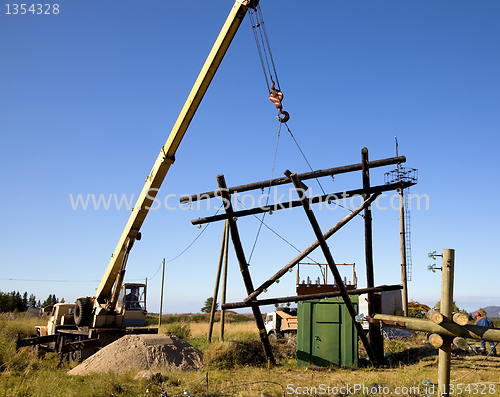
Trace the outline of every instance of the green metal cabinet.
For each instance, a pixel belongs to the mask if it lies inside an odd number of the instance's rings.
[[[297,356],[297,364],[304,365],[330,366],[332,365],[357,367],[358,363],[357,338],[357,332],[342,298],[329,298],[327,299],[303,301],[298,303]],[[351,296],[351,300],[356,310],[358,309],[358,296]]]

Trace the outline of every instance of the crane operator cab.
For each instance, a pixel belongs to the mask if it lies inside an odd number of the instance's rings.
[[[145,284],[138,284],[124,283],[121,289],[118,300],[117,308],[117,312],[124,315],[122,326],[125,327],[142,327],[145,325],[146,309],[146,288]]]

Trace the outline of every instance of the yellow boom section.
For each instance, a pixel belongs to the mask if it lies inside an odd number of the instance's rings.
[[[112,256],[105,273],[96,292],[96,298],[99,303],[105,303],[110,300],[114,283],[117,275],[120,270],[124,256],[128,248],[132,246],[157,193],[171,165],[174,161],[174,155],[190,123],[220,64],[248,9],[246,5],[247,1],[237,1],[236,1],[203,67],[165,144],[161,149],[152,169],[146,180],[144,187],[138,199]]]

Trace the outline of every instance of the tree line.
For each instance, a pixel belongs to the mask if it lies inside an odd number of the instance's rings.
[[[23,312],[27,311],[29,307],[34,307],[43,308],[44,311],[51,311],[54,304],[59,303],[64,303],[64,298],[60,300],[56,296],[55,294],[51,294],[42,302],[33,294],[28,295],[25,291],[23,295],[18,291],[13,291],[8,293],[0,291],[0,312]]]

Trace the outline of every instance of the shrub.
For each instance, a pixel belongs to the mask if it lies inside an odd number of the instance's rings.
[[[178,337],[185,340],[189,339],[191,335],[191,328],[189,324],[185,323],[181,323],[175,322],[177,323],[172,323],[168,325],[166,329],[166,333],[169,333]]]
[[[247,365],[252,366],[259,366],[267,364],[267,360],[260,340],[250,340],[248,341],[240,341],[218,342],[212,343],[204,352],[204,359],[206,364],[210,367],[217,369],[231,369],[235,367]]]

